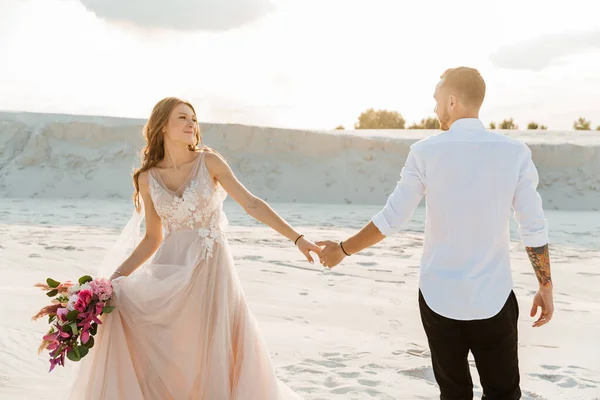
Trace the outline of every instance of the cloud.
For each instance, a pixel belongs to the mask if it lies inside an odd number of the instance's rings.
[[[566,56],[583,53],[592,50],[600,50],[600,30],[595,31],[590,31],[568,32],[557,34],[549,34],[541,36],[511,45],[502,47],[490,55],[490,59],[496,67],[502,68],[522,70],[531,70],[538,71],[550,66]]]
[[[98,17],[110,22],[131,23],[140,28],[156,28],[183,31],[224,31],[236,28],[263,17],[275,8],[270,0],[80,0],[83,5]]]

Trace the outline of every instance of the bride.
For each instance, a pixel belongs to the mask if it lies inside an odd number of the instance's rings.
[[[195,111],[191,104],[176,98],[166,98],[157,103],[144,129],[146,144],[142,156],[142,167],[134,172],[134,202],[138,215],[143,210],[146,222],[146,233],[135,249],[111,275],[116,311],[106,315],[97,335],[94,349],[80,363],[70,394],[73,400],[296,400],[299,396],[277,379],[268,351],[263,341],[256,321],[250,311],[235,270],[234,262],[223,230],[227,222],[221,205],[228,194],[241,205],[248,214],[269,226],[296,244],[309,262],[313,262],[310,252],[320,253],[320,248],[291,227],[264,202],[253,195],[238,181],[219,153],[200,145],[200,134]],[[138,270],[153,255],[153,259]]]

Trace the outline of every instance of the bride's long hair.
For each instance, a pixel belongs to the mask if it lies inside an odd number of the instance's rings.
[[[168,97],[159,101],[154,107],[150,117],[143,128],[143,135],[146,141],[146,145],[142,150],[140,156],[142,164],[140,168],[134,170],[133,179],[134,189],[133,200],[135,208],[140,213],[141,207],[139,185],[139,178],[140,174],[156,166],[165,157],[164,138],[163,130],[166,125],[173,110],[178,104],[184,104],[190,107],[196,116],[196,112],[192,104],[184,100],[174,97]],[[195,139],[193,144],[188,145],[188,149],[193,152],[197,152],[201,150],[201,137],[199,123],[195,122]]]

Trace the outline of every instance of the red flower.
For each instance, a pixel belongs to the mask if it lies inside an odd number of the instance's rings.
[[[88,289],[87,289],[80,291],[78,294],[78,299],[75,304],[74,307],[77,311],[82,312],[86,310],[92,299],[93,295],[92,291]]]

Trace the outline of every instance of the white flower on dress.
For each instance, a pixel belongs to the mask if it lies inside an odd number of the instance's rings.
[[[201,238],[207,238],[210,234],[210,230],[207,228],[201,228],[197,230],[198,234]]]

